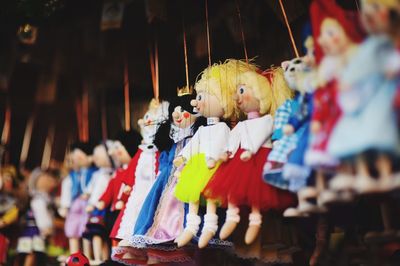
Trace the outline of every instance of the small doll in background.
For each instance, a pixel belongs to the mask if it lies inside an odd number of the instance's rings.
[[[87,201],[88,197],[87,192],[93,173],[96,169],[92,164],[92,156],[93,146],[91,143],[81,142],[76,142],[70,146],[69,158],[72,166],[72,168],[68,176],[62,181],[61,196],[61,214],[66,214],[65,227],[65,234],[69,240],[69,248],[71,254],[78,252],[80,249],[80,240],[85,229],[88,218],[88,214],[86,211]]]
[[[26,254],[23,265],[38,265],[36,253],[46,253],[46,238],[52,234],[54,226],[53,222],[54,214],[51,205],[53,201],[51,194],[57,185],[56,178],[49,173],[40,169],[35,169],[31,174],[29,181],[29,193],[31,197],[30,205],[26,215],[25,225],[18,240],[17,251],[20,254]]]
[[[89,254],[93,254],[93,260],[91,260],[91,265],[98,265],[109,258],[108,238],[107,229],[106,231],[104,218],[106,213],[104,209],[100,210],[95,207],[103,193],[105,192],[114,170],[115,163],[108,153],[109,150],[113,144],[113,141],[107,140],[95,147],[93,151],[93,160],[94,164],[98,169],[93,173],[91,181],[86,192],[88,196],[88,202],[86,208],[86,212],[89,213],[89,218],[87,223],[85,232],[83,233],[84,249],[85,255],[90,258]],[[86,250],[87,247],[91,247],[90,250]]]
[[[225,155],[228,150],[228,146],[230,127],[226,124],[238,120],[238,113],[234,98],[236,90],[236,81],[238,76],[242,73],[255,69],[254,66],[243,61],[231,59],[219,64],[216,64],[205,69],[201,75],[201,78],[196,82],[195,87],[197,94],[196,100],[192,100],[192,104],[201,115],[207,118],[207,126],[201,126],[190,141],[181,151],[179,155],[174,161],[176,168],[184,165],[176,186],[175,195],[182,202],[189,203],[189,211],[186,217],[186,225],[184,230],[180,236],[175,240],[179,247],[186,245],[197,235],[202,218],[198,215],[201,193],[218,168],[221,162],[221,158]],[[200,248],[206,247],[218,230],[217,199],[210,199],[207,202],[207,212],[204,218],[204,224],[198,244]],[[223,121],[227,119],[227,123]]]
[[[155,135],[160,124],[168,118],[168,109],[169,103],[165,101],[159,102],[153,99],[150,104],[149,109],[146,113],[143,118],[138,121],[143,139],[142,143],[139,147],[139,155],[135,155],[137,164],[134,167],[134,176],[126,176],[133,185],[128,199],[124,209],[120,214],[120,222],[117,231],[116,238],[121,239],[117,247],[113,248],[113,259],[120,260],[131,256],[129,252],[130,248],[129,240],[132,235],[136,221],[144,201],[151,188],[155,181],[158,170],[160,152],[153,142]]]
[[[123,181],[124,175],[128,170],[129,164],[132,159],[132,157],[136,152],[141,141],[141,136],[137,131],[134,130],[130,131],[123,131],[118,133],[109,151],[110,155],[119,167],[116,171],[113,178],[109,182],[107,188],[100,198],[96,206],[98,210],[106,210],[105,222],[108,234],[110,234],[117,218],[127,199],[127,195],[123,193],[124,187]],[[117,242],[112,238],[112,245],[116,246]]]
[[[14,190],[16,187],[16,169],[12,166],[5,166],[0,168],[0,265],[5,265],[7,262],[7,254],[9,250],[10,244],[10,238],[15,231],[11,228],[18,220],[19,208],[18,210],[16,198],[13,196]]]
[[[245,243],[249,245],[257,238],[262,224],[262,213],[273,209],[281,211],[294,204],[294,197],[288,192],[264,183],[262,179],[262,173],[266,159],[272,147],[271,137],[273,132],[273,115],[279,106],[291,97],[292,92],[286,84],[282,68],[270,69],[262,74],[254,70],[244,72],[237,77],[236,103],[238,108],[247,115],[247,120],[238,122],[229,135],[229,147],[226,151],[230,161],[222,164],[205,189],[204,194],[208,198],[220,201],[228,207],[227,211],[226,220],[220,232],[220,238],[224,240],[234,231],[240,220],[239,207],[247,206],[251,208],[248,226],[244,239]]]

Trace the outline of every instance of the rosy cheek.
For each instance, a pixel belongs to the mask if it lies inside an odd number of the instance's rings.
[[[251,96],[247,94],[246,93],[243,97],[243,101],[246,102],[250,101],[251,100]]]
[[[183,116],[186,120],[187,119],[190,117],[190,114],[186,112],[184,112]]]

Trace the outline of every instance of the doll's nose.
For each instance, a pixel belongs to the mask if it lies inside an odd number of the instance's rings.
[[[191,100],[190,104],[192,105],[190,106],[196,107],[198,103],[197,100]]]
[[[233,100],[236,101],[240,100],[239,99],[239,96],[236,94],[233,95]]]

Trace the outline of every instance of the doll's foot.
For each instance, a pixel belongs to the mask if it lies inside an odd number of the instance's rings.
[[[342,174],[340,174],[336,176],[329,182],[329,188],[336,194],[336,198],[331,199],[331,203],[336,202],[349,202],[353,201],[354,197],[354,184],[355,180],[354,176],[350,175]]]
[[[237,208],[231,208],[227,210],[226,215],[226,220],[221,230],[219,235],[222,241],[228,238],[233,232],[236,228],[238,224],[240,221],[239,208],[235,207]]]
[[[199,229],[199,226],[201,222],[201,218],[197,215],[192,213],[188,213],[186,216],[186,227],[179,237],[173,242],[177,243],[177,246],[180,247],[187,245],[197,233]]]
[[[204,224],[198,245],[199,248],[204,248],[208,245],[209,241],[213,238],[216,233],[218,229],[218,216],[215,214],[206,214],[204,217]]]
[[[93,266],[98,265],[99,265],[103,263],[103,261],[99,260],[90,260],[90,265],[95,265]]]
[[[258,235],[261,228],[262,221],[262,217],[261,214],[257,213],[251,213],[249,216],[249,226],[246,232],[245,237],[245,242],[248,246],[249,245],[254,242]]]
[[[213,159],[207,159],[207,166],[209,169],[213,169],[216,165],[216,161]]]
[[[249,161],[252,156],[251,152],[246,150],[247,151],[242,152],[240,156],[240,159],[245,162],[248,161]]]
[[[304,217],[306,216],[302,213],[296,208],[289,208],[284,211],[283,216],[287,218],[293,218]]]
[[[379,193],[379,185],[377,181],[371,177],[365,176],[358,176],[357,178],[356,176],[355,186],[355,190],[360,194],[370,194]]]

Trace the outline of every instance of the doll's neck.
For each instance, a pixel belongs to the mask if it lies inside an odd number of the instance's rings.
[[[256,111],[252,111],[254,112],[250,112],[247,114],[247,118],[249,119],[253,119],[258,118],[260,117],[260,113]]]
[[[207,125],[214,125],[218,123],[219,121],[220,123],[220,118],[218,117],[207,117]]]

